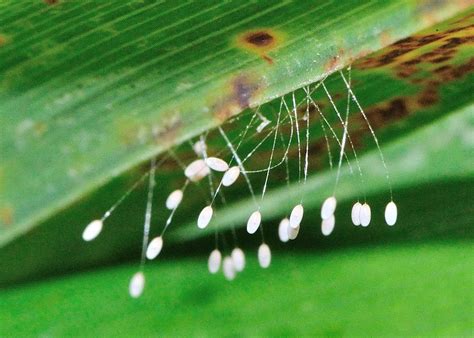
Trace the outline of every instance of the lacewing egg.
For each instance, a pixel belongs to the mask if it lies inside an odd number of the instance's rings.
[[[213,274],[217,273],[219,269],[221,264],[222,256],[219,250],[217,249],[216,249],[211,252],[211,253],[208,260],[208,268],[210,273]]]
[[[102,230],[103,224],[102,220],[94,220],[88,224],[84,230],[82,234],[82,237],[84,241],[91,241],[97,237],[100,233]]]
[[[324,219],[322,220],[327,219],[333,215],[336,208],[336,206],[337,202],[335,197],[333,196],[329,197],[324,201],[324,202],[321,209],[321,218]]]
[[[193,149],[197,156],[203,156],[204,152],[206,151],[207,147],[204,141],[202,140],[198,140],[200,141],[195,142],[193,146]]]
[[[360,217],[360,222],[363,227],[367,227],[369,224],[371,220],[371,211],[370,206],[366,203],[365,203],[361,206]]]
[[[236,275],[235,267],[231,258],[227,256],[227,257],[224,258],[223,263],[223,272],[226,279],[230,281],[234,279],[235,279]]]
[[[329,236],[332,232],[334,230],[335,224],[335,219],[334,215],[331,215],[329,218],[325,219],[322,220],[321,227],[322,234],[325,236]]]
[[[129,287],[129,293],[132,298],[136,298],[140,297],[143,292],[145,284],[145,278],[143,273],[142,272],[138,272],[133,275],[133,276],[130,282]]]
[[[184,172],[186,177],[191,178],[196,175],[202,170],[206,167],[206,163],[202,159],[198,159],[192,162],[186,167]]]
[[[259,263],[262,268],[268,268],[271,262],[271,253],[270,249],[268,245],[264,243],[262,243],[259,248],[258,251],[258,259]]]
[[[389,226],[393,226],[396,223],[397,219],[397,208],[396,204],[392,201],[388,203],[385,210],[385,218],[386,222]]]
[[[233,184],[238,178],[240,174],[240,168],[237,166],[233,166],[225,172],[222,178],[222,184],[227,187]]]
[[[198,227],[201,229],[203,229],[207,227],[211,220],[213,214],[213,210],[211,206],[205,206],[207,207],[203,208],[199,215],[197,222]]]
[[[158,236],[153,239],[149,244],[146,251],[146,257],[150,260],[151,260],[157,257],[161,251],[163,246],[163,240],[161,236]]]
[[[208,175],[209,175],[210,171],[210,168],[206,166],[200,171],[197,174],[190,178],[191,181],[196,182],[200,181],[202,179]]]
[[[300,224],[302,220],[304,212],[303,206],[301,204],[297,204],[293,209],[291,213],[289,223],[290,227],[295,228],[299,227]]]
[[[279,225],[278,232],[279,237],[280,241],[284,242],[284,243],[288,242],[289,238],[289,222],[288,218],[283,218],[285,219],[282,219]]]
[[[181,202],[183,197],[183,193],[182,190],[178,190],[180,189],[173,191],[168,197],[166,201],[166,208],[170,210],[173,210],[177,208]]]
[[[250,216],[247,223],[247,232],[250,234],[254,234],[257,230],[259,227],[261,223],[261,213],[258,211],[254,211]]]
[[[291,240],[295,240],[298,235],[300,228],[300,226],[294,228],[290,226],[288,228],[288,238]]]
[[[234,248],[231,254],[231,256],[235,270],[238,272],[244,271],[243,270],[245,266],[245,255],[243,251],[239,248]]]
[[[198,159],[189,164],[185,169],[184,173],[186,177],[190,179],[192,181],[198,181],[206,176],[210,173],[210,169],[209,168],[206,164],[204,160],[200,159]]]
[[[359,226],[361,224],[360,219],[360,213],[362,205],[360,202],[356,202],[353,206],[352,208],[351,215],[352,222],[355,226]]]
[[[228,163],[223,160],[219,158],[213,157],[207,157],[205,161],[208,167],[215,171],[222,172],[224,172],[228,170],[229,168]]]

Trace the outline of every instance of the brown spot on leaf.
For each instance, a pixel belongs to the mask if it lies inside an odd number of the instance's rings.
[[[59,0],[43,0],[44,3],[48,5],[55,5],[59,4]]]
[[[431,61],[433,63],[441,63],[447,61],[451,59],[451,56],[443,56],[436,58]]]
[[[455,37],[447,40],[447,43],[443,44],[440,48],[441,49],[451,49],[456,47],[468,41],[466,38],[456,37]]]
[[[273,64],[273,59],[266,55],[262,55],[262,58],[270,64]]]
[[[413,37],[408,37],[403,39],[402,39],[394,43],[394,45],[401,47],[401,48],[405,47],[410,46],[415,43],[415,38]]]
[[[450,81],[461,78],[474,71],[474,57],[470,58],[466,63],[456,66],[450,66],[449,68],[445,68],[441,67],[437,68],[437,74],[438,72],[441,76],[442,81]]]
[[[434,42],[444,38],[444,34],[440,33],[435,33],[437,34],[431,34],[423,36],[417,39],[417,42],[416,47],[418,48]]]
[[[419,64],[422,61],[418,58],[414,58],[416,59],[409,60],[405,62],[402,63],[401,66],[409,66],[407,67]]]
[[[440,33],[436,33],[438,34],[417,35],[400,40],[389,47],[387,51],[367,59],[360,63],[360,68],[365,69],[376,68],[397,63],[402,57],[411,52],[419,48],[444,38],[444,34]]]
[[[334,55],[336,56],[331,57],[329,61],[324,65],[324,68],[325,72],[330,73],[334,72],[337,68],[339,64],[340,58],[340,56],[338,55]]]
[[[434,105],[439,100],[438,93],[439,82],[434,81],[430,81],[423,91],[420,94],[418,98],[418,103],[423,107]]]
[[[318,138],[314,140],[316,141],[311,142],[309,148],[309,153],[312,154],[327,154],[327,146],[326,142],[324,138]],[[317,167],[321,168],[323,166],[322,161],[320,161],[317,166]],[[311,164],[311,160],[309,163]],[[297,153],[296,156],[298,156]]]
[[[256,84],[249,82],[247,78],[243,77],[238,77],[232,82],[233,92],[235,95],[236,100],[242,109],[248,108],[250,103],[250,99],[252,95],[258,87]]]
[[[470,28],[474,27],[474,24],[469,25],[460,27],[456,27],[449,30],[445,33],[451,34],[452,33],[456,33]],[[463,19],[464,20],[459,20],[458,23],[462,22],[465,20]],[[469,18],[469,15],[468,17],[465,18]]]
[[[450,71],[452,68],[452,66],[448,65],[444,65],[446,66],[441,66],[435,69],[434,72],[437,73],[442,73]]]
[[[436,64],[448,63],[456,63],[455,59],[463,46],[467,46],[474,42],[474,35],[470,30],[472,25],[466,25],[467,16],[458,22],[451,23],[441,31],[436,30],[436,33],[420,34],[403,39],[395,43],[384,51],[379,52],[370,57],[358,62],[355,67],[362,69],[367,69],[387,67],[399,78],[407,79],[414,84],[422,84],[426,85],[429,81],[426,77],[426,72],[433,72],[433,74],[440,74],[446,80],[452,80],[458,76],[453,75],[458,72],[457,67],[450,70],[439,70],[435,72],[434,68],[440,69]],[[435,96],[426,93],[420,101],[425,103],[434,102]],[[463,29],[453,29],[452,25],[457,26],[461,25]],[[420,74],[423,78],[415,77],[416,74]]]
[[[303,115],[307,112],[310,114],[316,113],[317,110],[314,104],[313,103],[309,103],[309,105],[303,104],[302,104],[297,108],[297,112],[299,115]],[[320,108],[321,110],[321,107]]]
[[[240,74],[230,81],[225,95],[216,102],[212,107],[214,114],[217,118],[221,122],[251,106],[252,101],[256,96],[261,88],[261,86],[255,79],[248,75]]]
[[[434,50],[429,52],[427,52],[421,55],[417,58],[413,59],[412,61],[416,60],[419,63],[423,61],[427,61],[430,62],[435,59],[443,56],[447,56],[448,54],[452,54],[449,49],[448,53],[445,52],[445,51],[437,49]]]
[[[253,32],[245,36],[246,41],[249,43],[254,45],[258,47],[262,47],[270,45],[273,42],[274,38],[271,34],[265,31],[256,31],[258,32]]]
[[[384,66],[401,78],[407,78],[410,83],[416,84],[419,88],[414,94],[396,98],[392,100],[378,104],[365,111],[375,130],[388,124],[387,123],[423,109],[439,104],[442,93],[440,90],[442,85],[466,76],[474,71],[474,58],[468,55],[474,41],[474,37],[466,23],[466,18],[456,23],[452,23],[443,30],[434,34],[421,34],[398,41],[386,50],[378,52],[364,60],[359,61],[355,66],[360,69],[375,68]],[[367,133],[362,126],[360,130],[354,130],[352,138],[355,144],[362,140]],[[363,117],[356,115],[350,118],[355,122],[351,125],[357,125],[364,126]],[[463,30],[453,29],[453,25],[463,25]],[[449,61],[450,64],[438,64]]]
[[[409,115],[409,111],[407,105],[406,98],[398,97],[388,102],[374,107],[366,111],[366,113],[372,125],[376,128],[381,127],[387,124],[387,122],[394,121],[401,119]]]
[[[399,77],[404,78],[408,78],[412,76],[417,73],[417,68],[413,66],[409,65],[405,65],[397,68],[397,73],[395,74]]]
[[[446,83],[461,78],[474,71],[474,57],[462,64],[458,65],[448,65],[439,66],[431,70],[432,72],[432,77],[424,78],[414,79],[409,82],[423,85],[427,87],[431,86],[432,88],[438,86],[442,83]],[[432,100],[427,98],[427,94],[425,93],[421,101],[426,103]],[[436,78],[436,80],[432,79]]]
[[[249,51],[258,55],[269,64],[273,64],[274,61],[273,58],[268,55],[268,53],[278,48],[281,44],[283,40],[283,34],[274,30],[266,28],[261,29],[253,30],[245,32],[237,36],[236,42],[236,46],[241,49]]]

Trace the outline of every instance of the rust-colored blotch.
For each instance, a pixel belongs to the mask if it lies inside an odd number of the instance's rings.
[[[261,57],[270,64],[273,63],[273,60],[267,53],[279,47],[283,41],[283,37],[282,33],[275,31],[271,29],[263,28],[244,32],[238,35],[236,41],[236,45],[240,48],[255,53]]]
[[[273,37],[269,32],[263,31],[260,31],[249,34],[246,34],[245,41],[250,44],[256,47],[265,47],[270,45],[274,42],[274,38]]]

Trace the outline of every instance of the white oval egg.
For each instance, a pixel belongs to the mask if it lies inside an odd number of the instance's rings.
[[[259,248],[258,251],[258,257],[259,265],[263,268],[268,268],[271,262],[271,253],[270,249],[268,245],[264,243],[262,243]]]
[[[393,226],[396,223],[397,219],[397,213],[398,213],[396,204],[392,201],[388,203],[385,209],[385,218],[386,222],[389,226]]]
[[[257,230],[259,227],[261,223],[261,213],[258,211],[254,211],[250,216],[247,223],[247,232],[250,234],[254,234]]]
[[[352,222],[355,226],[359,226],[360,224],[360,213],[362,204],[360,202],[356,202],[353,206],[352,208],[351,215]]]
[[[208,268],[210,273],[213,274],[214,274],[218,272],[221,264],[222,256],[219,250],[217,249],[216,249],[211,252],[211,253],[208,260]]]
[[[207,227],[211,220],[213,214],[213,210],[211,206],[205,206],[207,207],[203,208],[198,217],[197,224],[200,229],[203,229]]]
[[[285,218],[281,220],[279,224],[278,233],[280,241],[284,242],[284,243],[288,242],[289,238],[289,219],[287,218]]]
[[[151,260],[157,257],[161,251],[163,246],[163,240],[161,236],[158,236],[153,239],[148,245],[146,252],[146,257],[150,260]]]
[[[240,169],[238,166],[234,166],[230,168],[224,173],[224,174],[222,178],[222,184],[227,187],[233,184],[238,178],[240,174]]]
[[[300,224],[303,218],[304,210],[302,205],[300,203],[293,208],[291,213],[290,216],[289,223],[290,227],[295,228],[299,227]]]
[[[329,218],[325,219],[322,220],[321,227],[322,234],[325,236],[329,236],[333,231],[335,226],[335,219],[334,215],[331,215]]]
[[[227,256],[227,257],[224,258],[223,263],[223,271],[224,275],[227,280],[232,281],[236,276],[236,271],[233,262],[231,258]]]
[[[183,193],[182,190],[178,189],[178,190],[173,191],[168,197],[166,201],[166,208],[170,210],[173,210],[177,208],[181,202],[183,197]]]
[[[290,226],[288,228],[288,238],[291,240],[295,240],[298,235],[300,228],[300,226],[294,228]]]
[[[219,158],[215,157],[207,157],[205,161],[208,167],[215,171],[222,172],[224,172],[228,170],[229,168],[228,163],[223,160]]]
[[[145,278],[143,272],[138,272],[133,275],[129,285],[129,293],[132,298],[136,298],[140,297],[143,292],[145,284]]]
[[[195,142],[193,146],[193,149],[196,154],[196,155],[201,156],[204,154],[207,148],[207,147],[204,141],[202,140],[198,140],[200,141]]]
[[[184,173],[187,178],[194,182],[199,181],[210,173],[210,169],[209,168],[206,164],[204,160],[200,159],[198,159],[189,164],[185,169]]]
[[[201,170],[197,174],[190,178],[191,181],[196,182],[200,181],[201,180],[205,177],[210,174],[210,168],[206,166]]]
[[[323,204],[321,210],[321,217],[324,221],[324,219],[328,219],[331,215],[333,215],[336,208],[336,206],[337,202],[335,197],[333,196],[329,197],[323,202]]]
[[[94,220],[88,224],[84,230],[82,234],[82,237],[84,241],[91,241],[97,237],[100,233],[101,232],[103,227],[103,223],[102,220]]]
[[[186,167],[184,172],[186,177],[191,178],[196,175],[207,166],[204,160],[200,159],[198,159],[192,162]]]
[[[243,271],[243,270],[245,266],[245,255],[243,251],[239,248],[235,248],[232,250],[231,257],[233,261],[233,264],[236,271],[239,272]]]
[[[370,223],[371,219],[371,211],[370,206],[366,203],[365,203],[361,206],[360,217],[360,222],[363,227],[367,227]]]

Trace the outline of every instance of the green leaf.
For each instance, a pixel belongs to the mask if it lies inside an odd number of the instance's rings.
[[[265,271],[258,267],[253,251],[247,251],[247,268],[230,284],[220,275],[209,275],[205,258],[163,262],[146,267],[147,287],[142,297],[137,300],[130,299],[127,292],[128,282],[136,267],[125,266],[68,277],[3,291],[0,296],[1,308],[0,317],[2,335],[27,336],[49,335],[54,336],[218,336],[227,335],[250,336],[407,336],[467,336],[471,334],[474,299],[472,289],[472,270],[465,267],[474,265],[472,243],[460,241],[445,241],[416,245],[394,245],[390,247],[358,248],[321,254],[286,254],[274,253],[271,267]]]
[[[369,2],[347,1],[337,3],[325,2],[315,5],[310,2],[226,2],[204,7],[199,3],[139,1],[113,2],[72,2],[60,0],[22,3],[7,1],[1,4],[2,26],[0,32],[0,124],[3,132],[0,137],[0,243],[4,245],[142,161],[212,127],[249,106],[254,107],[310,83],[368,53],[453,15],[468,7],[468,2],[398,1]],[[248,48],[252,42],[265,47]]]
[[[463,336],[471,334],[474,302],[470,267],[474,262],[471,225],[473,180],[474,88],[474,8],[469,1],[396,1],[250,2],[232,1],[217,3],[130,0],[119,2],[48,0],[42,1],[0,1],[0,259],[0,286],[17,285],[0,293],[0,336],[79,336],[194,335],[335,336]],[[383,224],[383,209],[389,198],[385,172],[363,119],[352,104],[350,119],[351,133],[365,174],[363,186],[344,164],[338,192],[337,227],[328,239],[320,234],[319,206],[334,188],[335,170],[328,170],[328,156],[317,112],[310,112],[310,175],[305,185],[297,184],[297,145],[290,147],[292,181],[286,186],[283,166],[273,171],[262,207],[266,241],[272,247],[273,259],[270,269],[257,269],[255,249],[262,239],[244,237],[241,228],[253,207],[242,178],[226,192],[227,206],[218,201],[216,216],[209,231],[197,231],[194,220],[208,197],[207,185],[190,186],[167,235],[159,264],[146,264],[147,289],[140,300],[129,300],[126,287],[139,259],[146,186],[134,191],[107,221],[102,235],[91,244],[79,239],[84,225],[103,214],[149,167],[144,161],[171,148],[184,165],[196,158],[186,141],[206,132],[209,154],[229,155],[215,126],[221,125],[234,142],[250,120],[255,107],[274,123],[282,96],[290,103],[294,92],[301,114],[306,110],[303,88],[323,79],[338,108],[345,112],[346,88],[337,71],[351,65],[352,87],[379,137],[390,172],[400,216],[396,227]],[[233,226],[247,255],[247,268],[232,284],[207,273],[206,258],[214,243],[213,230],[219,226],[223,253],[229,252],[228,240]],[[182,168],[169,159],[159,168],[151,234],[159,233],[167,216],[162,207],[169,192],[183,185]],[[276,240],[277,223],[303,195],[306,214],[298,240],[284,245]],[[372,224],[366,229],[351,226],[349,216],[352,203],[365,193],[374,213]],[[123,261],[134,264],[23,285],[17,283]],[[316,89],[312,95],[338,134],[342,129],[324,92]],[[266,142],[248,162],[248,168],[266,168],[272,145]],[[260,139],[253,127],[238,153],[247,154]],[[265,175],[254,175],[251,180],[260,194]],[[274,159],[280,159],[284,150],[277,146]],[[196,258],[168,259],[182,254]]]
[[[65,82],[54,61],[42,66],[55,76],[51,81],[63,81],[61,87],[45,89],[46,84],[26,71],[20,77],[13,73],[34,63],[27,49],[17,50],[15,41],[49,39],[45,34],[28,36],[17,40],[11,32],[0,52],[11,57],[8,75],[2,83],[8,90],[0,93],[9,96],[9,100],[0,102],[1,111],[11,104],[18,108],[19,114],[0,114],[0,118],[8,127],[0,136],[0,149],[8,160],[0,163],[0,241],[2,245],[0,265],[1,284],[138,257],[146,192],[140,189],[130,196],[108,221],[102,237],[95,243],[81,243],[80,236],[84,225],[107,210],[149,167],[139,166],[117,177],[110,177],[162,148],[164,144],[124,146],[117,143],[117,132],[107,119],[126,117],[125,127],[161,125],[161,106],[154,104],[161,96],[151,99],[125,84],[115,87],[113,80],[97,77],[89,90],[110,84],[110,91],[94,97],[94,105],[106,105],[111,96],[132,95],[133,111],[141,110],[132,117],[121,106],[104,116],[95,111],[85,97],[74,97],[51,106],[56,94],[69,91],[73,85],[91,77],[96,69]],[[360,243],[375,238],[388,240],[400,232],[403,238],[419,237],[419,214],[408,209],[423,196],[432,196],[426,189],[434,182],[457,181],[437,188],[450,200],[462,225],[453,231],[461,234],[466,230],[464,218],[469,185],[464,183],[472,180],[472,166],[469,160],[469,140],[472,124],[473,61],[472,61],[472,9],[352,63],[353,89],[377,132],[389,164],[397,202],[402,208],[401,219],[406,227],[389,232],[379,229],[357,238]],[[307,198],[305,226],[318,227],[319,203],[330,191],[335,173],[326,172],[327,154],[317,118],[312,115],[311,148],[309,188],[319,188]],[[361,155],[373,149],[373,142],[359,115],[353,111],[351,132],[366,169],[366,191],[374,208],[375,217],[379,217],[388,198],[386,181],[376,153]],[[230,53],[254,60],[259,73],[285,72],[290,69],[312,81],[323,73],[318,62],[305,73],[300,68],[315,58],[310,47],[279,50],[269,53],[276,61],[271,67],[258,56],[231,49]],[[114,9],[112,5],[94,6],[75,3],[61,3],[42,12],[43,29],[61,36],[66,12],[80,21],[90,16],[98,20],[137,20],[142,17],[130,17],[117,9],[131,8],[126,5],[117,7],[116,18],[94,15]],[[171,253],[177,251],[173,244],[205,234],[195,229],[194,222],[204,202],[202,192],[197,188],[190,191],[176,215],[171,230],[177,230],[165,239]],[[346,235],[336,232],[336,245],[351,243],[352,230],[345,221],[351,203],[362,192],[355,179],[348,178],[346,168],[338,195],[342,204],[338,222]],[[226,196],[235,210],[219,208],[216,219],[221,226],[242,225],[246,214],[245,187],[242,182]],[[271,179],[266,205],[276,201],[283,207],[268,209],[264,217],[269,220],[289,212],[287,195],[295,197],[296,186],[285,189],[280,179]],[[167,193],[183,185],[182,171],[175,163],[167,163],[158,173],[159,188],[156,205],[162,206]],[[345,107],[345,88],[337,73],[325,81],[338,106]],[[408,11],[408,3],[387,3],[369,6],[393,6],[394,14],[406,21],[421,13]],[[320,90],[313,95],[337,130],[337,121],[325,95]],[[425,210],[424,217],[437,224],[439,214],[433,211],[442,200],[433,199],[417,206]],[[415,150],[428,159],[421,170],[413,170],[405,160],[405,154],[413,154]],[[248,109],[239,120],[228,123],[224,128],[234,137],[249,121]],[[61,128],[48,129],[41,136],[41,125],[18,125],[20,119],[31,121],[44,118]],[[320,35],[316,29],[317,38],[327,42],[314,54],[325,60],[336,40]],[[253,166],[265,168],[270,148],[265,143],[252,161]],[[217,153],[226,147],[217,133],[211,131],[209,138],[210,152]],[[191,89],[173,97],[177,105],[197,102]],[[375,49],[375,36],[384,38],[382,45],[402,35],[389,37],[368,31],[362,37]],[[167,216],[159,208],[153,219],[152,234],[160,230]],[[279,103],[278,99],[260,107],[268,117],[275,117]],[[338,42],[343,37],[351,44],[355,27],[337,30]],[[436,227],[423,229],[421,237],[450,232],[450,228]],[[88,61],[72,52],[69,57],[76,58],[73,70],[84,62],[97,62],[102,56],[97,53]],[[63,60],[69,53],[60,47],[43,52],[52,59],[60,54]],[[187,162],[193,155],[186,144],[174,151]],[[72,162],[90,167],[90,172],[68,171]],[[432,12],[447,17],[452,3],[446,7],[431,7]],[[182,126],[190,135],[201,129],[193,122]],[[146,4],[136,3],[136,11],[146,5],[140,15],[155,15]],[[394,27],[392,32],[419,27],[423,23],[417,22],[405,27]],[[193,246],[193,251],[206,250],[213,245],[198,243]],[[43,92],[50,93],[43,98],[28,100],[28,95]],[[278,60],[300,60],[287,69]],[[130,40],[117,33],[117,48]],[[153,109],[143,110],[138,101],[154,103]],[[285,87],[295,78],[286,76],[277,85]],[[322,243],[315,229],[307,240]],[[65,110],[58,118],[48,117],[55,109]],[[24,86],[20,96],[12,89],[15,83]],[[100,138],[101,142],[85,142],[92,134]],[[99,37],[85,34],[77,37],[81,41]],[[275,223],[265,222],[267,231],[272,234]],[[242,145],[242,153],[249,152],[252,142]],[[132,68],[120,70],[136,79]],[[102,182],[111,181],[95,190],[98,176]],[[23,57],[17,60],[9,53],[22,52]],[[341,23],[335,20],[324,29],[334,28]],[[87,110],[87,118],[78,121],[83,109]],[[36,212],[41,209],[45,212],[43,222]],[[361,10],[371,20],[377,20],[366,10]],[[57,149],[66,147],[74,151],[62,153]],[[221,88],[210,92],[216,95],[224,94]],[[97,130],[110,127],[114,130],[106,133]],[[343,19],[346,23],[355,19],[348,15]],[[151,119],[152,123],[141,121],[144,115]],[[150,35],[157,27],[147,25]],[[46,25],[54,17],[57,25]],[[195,54],[211,53],[207,48]],[[296,170],[293,156],[290,170]],[[38,226],[19,238],[20,233]],[[197,68],[187,75],[194,78]],[[357,50],[361,46],[354,44],[350,50]],[[336,53],[344,63],[347,57]],[[241,31],[240,23],[236,23],[235,30]],[[30,20],[27,16],[15,24]],[[302,91],[296,91],[296,97],[301,98]],[[38,42],[33,48],[44,48]],[[455,133],[456,127],[466,133]],[[454,155],[457,161],[446,161]],[[64,47],[69,43],[54,42]],[[298,86],[308,82],[297,80]],[[206,121],[213,125],[222,121]],[[427,130],[415,132],[425,125]],[[19,222],[19,214],[27,223]],[[137,26],[144,30],[144,21]],[[144,44],[137,51],[148,49]],[[137,34],[136,29],[126,34]],[[127,56],[119,55],[117,61]]]

